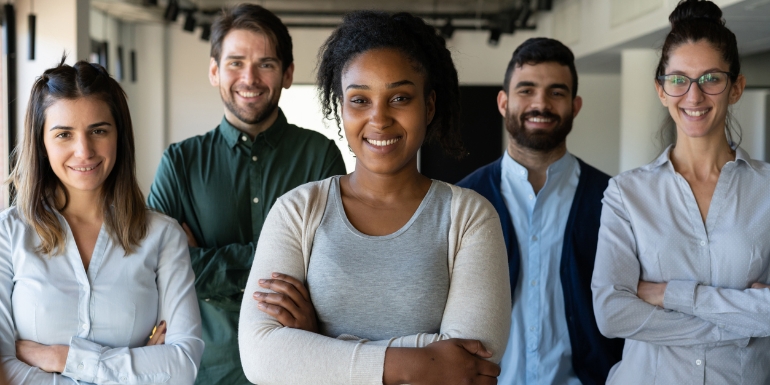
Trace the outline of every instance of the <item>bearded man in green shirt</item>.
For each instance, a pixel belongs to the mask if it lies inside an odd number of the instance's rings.
[[[289,124],[278,106],[281,89],[291,86],[294,69],[291,38],[285,25],[271,12],[257,5],[242,4],[230,9],[225,9],[212,26],[209,80],[214,87],[218,87],[224,106],[224,117],[218,127],[205,134],[171,145],[164,153],[148,198],[148,205],[177,219],[187,231],[203,325],[203,338],[206,344],[196,384],[249,384],[241,367],[237,337],[237,327],[241,301],[262,226],[270,208],[278,197],[301,184],[345,173],[344,162],[335,143],[318,133]]]

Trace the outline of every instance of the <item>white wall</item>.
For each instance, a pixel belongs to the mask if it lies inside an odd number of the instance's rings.
[[[615,175],[619,172],[620,154],[620,99],[621,91],[620,87],[621,77],[617,74],[599,75],[592,74],[588,75],[579,75],[579,82],[578,93],[583,99],[583,108],[574,121],[573,129],[566,140],[569,151],[600,170],[610,175]]]
[[[770,102],[770,88],[763,90],[746,90],[741,99],[731,110],[736,119],[740,122],[742,136],[741,147],[749,153],[752,158],[767,161],[770,159],[770,154],[767,153],[768,135],[768,130],[770,130],[770,121],[768,121],[768,105]]]
[[[748,87],[766,87],[770,88],[770,51],[742,58],[741,63],[741,71],[746,78]]]
[[[28,21],[27,16],[30,12],[30,0],[17,0],[15,4],[17,29],[17,63],[18,67],[17,98],[17,126],[19,143],[23,134],[24,119],[31,89],[36,79],[47,69],[59,64],[63,53],[67,53],[67,64],[73,64],[78,60],[87,58],[89,47],[83,38],[87,32],[89,2],[88,0],[34,0],[34,12],[36,16],[36,50],[35,61],[28,60]]]
[[[140,24],[132,26],[123,25],[123,37],[125,76],[121,84],[126,92],[131,113],[135,139],[137,176],[140,187],[145,196],[149,193],[150,187],[162,154],[167,146],[166,141],[167,114],[166,71],[166,61],[164,38],[166,31],[162,25],[152,24]],[[130,52],[131,44],[133,39],[133,45],[136,50],[137,82],[132,82],[130,78]]]

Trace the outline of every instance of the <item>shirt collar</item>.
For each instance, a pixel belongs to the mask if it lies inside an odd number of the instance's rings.
[[[651,163],[652,168],[656,168],[664,165],[669,164],[673,171],[673,165],[670,160],[670,153],[675,145],[671,144]],[[741,162],[746,164],[753,169],[754,167],[751,161],[750,155],[744,150],[738,146],[735,146],[734,149],[736,153],[735,163],[739,163]]]
[[[257,139],[263,137],[265,141],[271,148],[275,148],[283,136],[285,129],[288,124],[287,120],[281,109],[278,107],[278,115],[274,123],[265,131],[257,135]],[[247,142],[248,146],[252,143],[248,135],[239,130],[227,121],[226,117],[223,117],[220,123],[220,131],[224,137],[226,142],[231,149],[241,142]],[[242,140],[245,136],[246,140]]]
[[[503,170],[510,175],[518,177],[522,179],[528,179],[528,170],[523,166],[514,160],[506,150],[503,158],[502,165]],[[570,164],[577,161],[576,160],[573,155],[566,151],[563,156],[550,165],[547,170],[547,175],[549,178],[554,176],[569,168]]]

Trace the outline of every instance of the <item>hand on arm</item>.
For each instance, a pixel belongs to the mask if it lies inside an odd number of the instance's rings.
[[[422,348],[388,348],[385,357],[383,377],[383,385],[395,385],[407,383],[414,385],[451,384],[496,384],[500,371],[500,366],[486,360],[493,356],[478,340],[458,339],[450,339],[436,342]]]
[[[189,247],[198,247],[198,243],[191,230],[187,224],[186,223],[182,223],[182,227],[187,237],[187,242]]]
[[[257,302],[257,306],[259,310],[272,316],[284,326],[318,333],[316,314],[307,289],[302,282],[288,275],[274,272],[271,279],[260,279],[258,283],[260,287],[274,291],[276,293],[254,292],[253,297]]]
[[[161,321],[159,325],[156,326],[152,335],[149,339],[145,346],[161,345],[165,343],[165,337],[167,329],[165,321]]]

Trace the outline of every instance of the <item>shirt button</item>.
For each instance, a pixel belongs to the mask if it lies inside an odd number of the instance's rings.
[[[533,240],[531,241],[537,241],[537,236],[535,236],[533,235],[531,239]]]
[[[83,363],[80,363],[77,367],[77,369],[82,371],[84,368],[84,367]]]
[[[88,326],[89,328],[88,324],[83,324],[82,327],[84,330],[88,330]]]
[[[537,285],[537,281],[536,280],[532,280],[531,282],[531,286],[535,286]]]
[[[242,142],[243,141],[247,141],[248,140],[247,135],[246,137],[245,135],[241,137]]]
[[[703,239],[701,242],[700,240],[700,245],[703,246],[705,246],[706,243]]]
[[[523,170],[521,170],[520,173],[521,175],[525,175],[525,171]]]
[[[532,326],[528,329],[533,332],[536,331],[536,327]]]
[[[121,376],[120,378],[121,382],[125,382],[123,383],[127,382],[127,377],[125,376]]]
[[[256,203],[260,202],[259,201],[259,200],[256,196],[254,199],[253,197],[253,202]]]
[[[531,193],[528,197],[531,201],[534,197]]]
[[[258,159],[258,157],[256,156],[252,156],[252,160],[255,161],[259,160]]]
[[[211,300],[208,298],[207,298],[203,301],[208,302]]]
[[[703,362],[699,359],[695,361],[696,365],[700,366],[702,363]]]

